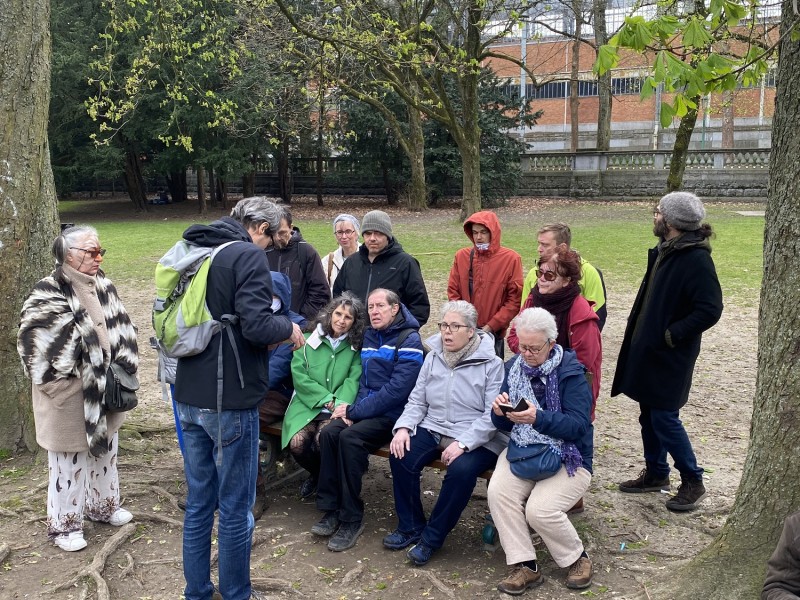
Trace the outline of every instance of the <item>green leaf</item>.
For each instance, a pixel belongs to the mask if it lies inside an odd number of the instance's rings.
[[[594,68],[595,72],[601,75],[617,66],[619,59],[618,49],[610,45],[603,45],[599,47],[597,59]]]
[[[692,18],[687,24],[683,33],[683,41],[686,46],[697,48],[704,48],[711,43],[712,39],[706,28],[707,22],[698,18]]]
[[[675,111],[673,107],[668,103],[662,102],[661,104],[660,123],[663,128],[668,128],[672,123],[673,119],[675,116]]]

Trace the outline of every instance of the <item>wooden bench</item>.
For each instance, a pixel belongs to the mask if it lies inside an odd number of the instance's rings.
[[[268,436],[273,439],[269,440],[271,448],[264,451],[271,454],[271,458],[266,460],[267,464],[263,468],[267,471],[273,466],[281,450],[280,443],[282,432],[281,425],[283,424],[279,422],[268,426],[261,431],[262,435]],[[390,456],[390,449],[387,444],[371,454],[388,459]],[[442,470],[446,470],[447,466],[439,459],[435,459],[426,465],[428,467]],[[488,482],[492,476],[493,470],[489,469],[480,474],[479,477],[484,479]]]

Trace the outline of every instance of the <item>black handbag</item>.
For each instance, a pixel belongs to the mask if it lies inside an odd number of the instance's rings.
[[[115,363],[111,363],[106,375],[106,385],[104,397],[104,403],[105,407],[108,412],[123,412],[128,411],[136,407],[138,403],[136,392],[139,388],[139,383],[137,377],[128,373],[123,367]]]
[[[510,438],[506,457],[509,463],[512,474],[522,479],[537,481],[551,477],[559,471],[562,464],[561,457],[547,443],[536,443],[525,446],[519,446],[514,440]]]

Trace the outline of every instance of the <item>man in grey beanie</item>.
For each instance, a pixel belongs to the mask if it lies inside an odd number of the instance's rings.
[[[660,242],[649,251],[647,269],[631,311],[618,360],[611,395],[625,394],[639,403],[645,466],[637,478],[619,484],[620,491],[627,493],[659,492],[670,489],[668,454],[672,456],[674,465],[681,475],[681,484],[676,495],[666,501],[666,508],[675,511],[693,511],[706,494],[703,482],[703,468],[698,466],[691,443],[680,419],[679,411],[687,403],[694,367],[700,350],[702,333],[718,322],[723,308],[721,291],[711,254],[709,239],[712,234],[711,225],[702,222],[706,212],[699,197],[687,192],[673,192],[663,197],[654,211],[654,234]]]
[[[370,291],[380,288],[392,290],[400,296],[401,301],[422,326],[428,321],[430,310],[430,304],[418,261],[403,250],[402,245],[394,238],[391,219],[387,213],[377,210],[366,213],[361,222],[363,243],[359,250],[345,261],[334,283],[332,296],[336,297],[346,290],[353,293],[366,304]]]

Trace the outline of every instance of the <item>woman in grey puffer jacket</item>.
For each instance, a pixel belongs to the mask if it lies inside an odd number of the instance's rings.
[[[425,360],[416,384],[400,417],[394,426],[394,437],[390,445],[395,504],[399,522],[397,530],[384,538],[384,547],[399,550],[415,544],[406,555],[416,566],[427,563],[457,522],[471,495],[479,475],[486,470],[494,467],[498,455],[505,446],[505,435],[498,436],[490,415],[492,402],[500,389],[504,374],[503,362],[495,355],[493,336],[477,328],[477,313],[474,306],[464,300],[445,303],[441,311],[440,332],[425,341],[431,349]],[[436,505],[426,522],[420,496],[420,474],[425,465],[439,456],[448,467]]]

